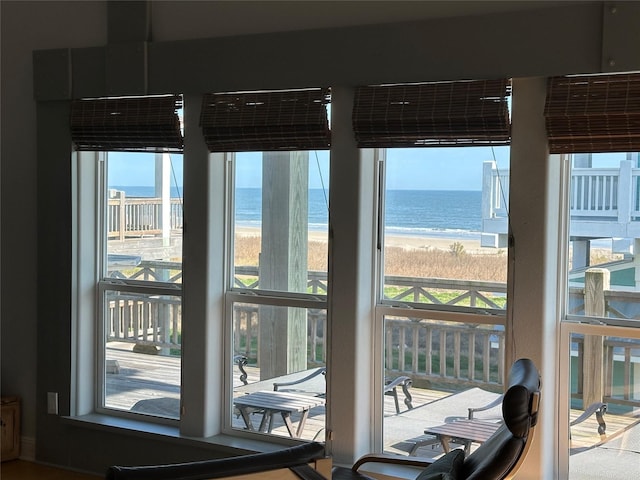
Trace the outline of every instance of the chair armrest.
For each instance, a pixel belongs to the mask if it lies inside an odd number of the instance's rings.
[[[357,460],[352,467],[352,471],[356,471],[363,465],[369,463],[379,463],[399,465],[405,466],[426,468],[433,463],[433,460],[419,457],[406,457],[398,455],[388,454],[366,454]]]
[[[276,391],[280,390],[282,387],[286,387],[298,385],[308,381],[319,375],[326,375],[326,368],[321,368],[304,377],[297,380],[286,382],[273,382],[273,390]]]
[[[400,376],[390,381],[385,381],[384,390],[384,395],[390,395],[394,397],[396,402],[396,409],[399,414],[399,407],[397,404],[397,398],[396,387],[400,386],[402,390],[405,397],[404,402],[407,408],[410,410],[413,408],[412,401],[412,397],[408,389],[412,386],[412,379],[407,376]]]
[[[311,442],[276,451],[265,453],[259,453],[232,457],[173,464],[169,464],[138,466],[110,466],[107,471],[106,480],[172,480],[176,479],[187,480],[196,480],[233,477],[241,475],[258,474],[256,478],[262,478],[267,472],[304,464],[325,458],[324,445],[315,442]],[[284,478],[282,473],[276,473],[274,478]]]
[[[607,404],[600,402],[595,402],[587,407],[581,415],[571,422],[570,421],[570,426],[573,426],[583,422],[595,413],[598,424],[598,432],[601,436],[605,435],[606,431],[606,424],[604,420],[604,415],[607,409]]]
[[[246,370],[243,368],[247,365],[248,361],[247,357],[243,355],[235,355],[233,358],[234,363],[237,365],[241,373],[239,377],[240,381],[245,385],[249,384],[248,383]]]
[[[474,417],[474,413],[488,410],[499,405],[503,400],[503,395],[498,396],[495,400],[484,406],[475,408],[468,408],[468,419],[473,419]]]

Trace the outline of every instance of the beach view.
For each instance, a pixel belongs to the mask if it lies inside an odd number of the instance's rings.
[[[394,385],[398,403],[384,394],[383,442],[385,451],[433,456],[442,452],[406,433],[414,430],[401,422],[413,411],[425,411],[436,400],[470,392],[494,397],[502,391],[505,382],[507,281],[508,170],[479,157],[459,170],[446,163],[439,167],[453,178],[471,168],[475,173],[448,184],[442,175],[431,181],[438,160],[411,162],[411,156],[387,158],[386,186],[379,219],[383,251],[381,266],[382,299],[376,307],[384,336],[380,349],[386,385]],[[246,395],[259,390],[271,390],[273,382],[320,372],[327,367],[329,327],[324,297],[328,294],[329,251],[328,246],[329,214],[328,157],[319,163],[317,171],[310,161],[308,182],[283,181],[281,195],[273,195],[272,176],[265,182],[261,177],[269,162],[239,154],[232,202],[233,254],[233,289],[317,294],[317,306],[303,307],[265,304],[258,296],[235,295],[232,305],[233,389],[235,408],[229,414],[233,429],[251,429],[251,418],[237,415],[254,407],[242,404]],[[163,355],[165,377],[170,363],[175,371],[175,386],[158,415],[178,418],[182,312],[179,298],[143,297],[119,290],[109,297],[112,307],[107,360],[122,370],[134,346],[141,350],[139,338],[147,334],[127,327],[128,317],[119,323],[116,305],[128,305],[124,311],[164,310],[169,313],[157,318],[159,333],[171,325],[170,333],[151,342]],[[170,189],[172,214],[169,247],[160,238],[160,230],[141,230],[123,241],[109,242],[109,254],[140,255],[139,265],[114,271],[125,277],[181,281],[182,189],[179,184]],[[630,274],[615,270],[629,269],[630,256],[614,246],[612,239],[602,235],[587,243],[568,242],[568,266],[581,262],[570,275],[569,303],[578,316],[589,313],[585,306],[585,266],[606,266],[612,273],[613,282],[629,281]],[[584,377],[591,375],[581,370],[581,357],[586,355],[585,335],[572,335],[570,353],[571,419],[578,419],[587,406],[582,398]],[[611,360],[609,383],[619,390],[619,374],[635,365],[637,342],[606,336],[602,343]],[[155,187],[111,184],[114,197],[137,207],[141,214],[128,213],[135,220],[145,219],[144,207],[162,202]],[[152,413],[157,392],[120,393],[120,385],[114,382],[106,402],[111,408]],[[628,427],[630,411],[618,391],[609,397],[608,426],[619,431]],[[321,400],[310,411],[309,421],[297,434],[306,439],[322,438],[326,408]],[[575,445],[592,447],[598,440],[596,419],[592,417],[572,430]],[[606,292],[606,302],[617,314],[634,315],[635,302],[613,290]],[[293,370],[284,370],[271,364],[288,355],[299,357]],[[273,200],[305,199],[281,210]],[[270,434],[289,436],[292,431],[276,423]],[[155,375],[156,369],[149,366],[140,379]],[[324,392],[323,376],[315,387]],[[372,201],[370,215],[377,215]],[[302,264],[306,275],[295,269]],[[447,415],[460,414],[454,407]],[[159,242],[163,246],[144,249]]]
[[[413,235],[390,235],[385,237],[385,262],[387,275],[400,276],[447,278],[473,278],[479,280],[501,282],[506,281],[506,249],[484,248],[480,246],[480,240],[460,238],[430,237]],[[260,229],[253,227],[236,227],[235,265],[257,266],[257,260],[260,249]],[[327,234],[319,232],[309,232],[308,253],[308,269],[314,271],[327,271]]]

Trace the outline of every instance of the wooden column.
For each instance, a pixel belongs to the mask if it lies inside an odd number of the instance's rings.
[[[263,156],[262,201],[262,226],[260,264],[260,289],[297,292],[306,292],[307,279],[308,211],[308,152],[265,152]],[[306,369],[307,363],[307,321],[305,309],[263,306],[260,310],[259,356],[261,380]]]
[[[171,197],[170,193],[171,179],[171,159],[169,153],[156,153],[155,157],[155,189],[154,196],[161,199],[160,216],[159,221],[162,232],[163,246],[167,247],[170,246],[171,224],[170,220],[171,208]]]
[[[124,191],[114,191],[114,197],[119,200],[118,211],[118,222],[119,236],[119,240],[124,241],[126,236],[126,201],[125,197],[126,195]]]
[[[583,360],[583,409],[595,402],[602,402],[604,395],[604,349],[603,336],[597,335],[585,335],[584,341]],[[605,316],[605,299],[604,292],[610,288],[610,273],[608,269],[592,268],[585,271],[585,292],[584,296],[586,316]]]
[[[157,222],[155,219],[150,220],[151,225],[159,224],[162,234],[162,247],[171,247],[171,229],[170,218],[171,200],[170,196],[171,164],[170,154],[166,153],[156,153],[154,165],[154,197],[161,199]],[[169,306],[164,303],[158,303],[158,323],[160,327],[160,340],[165,343],[169,343],[171,330],[169,311]],[[170,276],[169,270],[165,268],[156,270],[156,279],[159,281],[168,281]],[[170,355],[170,348],[164,347],[159,350],[162,355]],[[163,252],[163,260],[168,260]]]
[[[585,267],[589,265],[590,253],[590,244],[589,240],[581,239],[573,239],[572,242],[573,251],[572,256],[572,264],[573,268],[581,268]]]
[[[636,288],[640,288],[640,238],[634,238],[633,243],[633,264],[635,273],[634,278]]]

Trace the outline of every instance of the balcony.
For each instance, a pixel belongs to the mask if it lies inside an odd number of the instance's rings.
[[[180,363],[182,316],[178,303],[162,298],[147,298],[117,294],[109,299],[106,357],[106,387],[109,406],[117,409],[179,418],[180,379]],[[419,320],[385,322],[385,377],[409,376],[413,382],[414,406],[425,405],[444,396],[475,387],[496,392],[501,391],[504,379],[505,338],[502,330],[485,330],[475,325],[461,323],[454,325]],[[625,413],[612,413],[607,417],[610,427],[621,431],[637,420],[629,412],[640,407],[637,374],[640,370],[639,343],[631,340],[607,339],[603,344],[606,367],[605,401],[627,409]],[[480,307],[498,311],[506,309],[504,302],[496,302],[494,297],[506,295],[506,285],[502,283],[453,281],[404,277],[387,277],[384,284],[398,287],[391,302],[438,303],[432,292],[440,289],[455,290],[457,295],[447,304]],[[261,368],[258,362],[260,309],[250,305],[236,305],[234,345],[234,353],[246,356],[249,361],[246,367],[249,382],[259,382]],[[325,364],[327,320],[325,313],[310,309],[307,318],[307,368]],[[175,274],[178,264],[142,261],[128,269],[115,270],[112,275],[119,278],[181,282],[181,274]],[[571,413],[572,420],[581,413],[584,378],[590,371],[585,358],[584,341],[576,336],[572,351],[572,369],[577,379],[571,393],[575,403]],[[635,318],[634,310],[640,307],[640,299],[629,292],[610,289],[603,292],[608,317]],[[325,407],[317,407],[311,414],[302,436],[306,439],[321,438],[325,422]],[[244,288],[258,288],[257,281],[247,282],[250,278],[258,278],[257,267],[236,267],[235,285]],[[326,294],[327,272],[308,272],[307,285],[309,293]],[[575,284],[570,291],[573,313],[584,311],[585,297],[589,295],[584,285]],[[158,412],[144,411],[135,405],[139,400],[168,398],[171,409]],[[593,436],[598,428],[590,424],[582,434],[572,432],[572,442],[584,446],[594,445],[599,440]],[[388,437],[385,441],[387,451],[396,451],[405,438]],[[496,222],[503,221],[504,203],[497,202],[492,214]],[[131,230],[124,237],[129,238],[139,236],[146,242],[153,234]],[[396,415],[392,400],[385,397],[385,415],[389,417]],[[152,347],[155,355],[144,355],[133,350],[136,345]],[[272,434],[286,436],[286,430],[276,422]],[[234,387],[242,385],[238,372],[233,372]],[[243,429],[242,420],[234,416],[233,427]],[[422,449],[421,454],[437,455],[437,449]],[[159,376],[147,375],[151,370]],[[135,390],[135,398],[128,394]]]
[[[412,379],[414,386],[436,384],[449,391],[476,386],[489,390],[500,391],[504,382],[505,338],[501,329],[485,329],[475,324],[434,322],[416,319],[411,321],[395,321],[391,319],[385,323],[385,350],[386,366],[385,377],[405,375]],[[107,360],[122,361],[117,356],[111,357],[111,352],[123,350],[123,345],[146,345],[156,348],[161,355],[179,357],[181,346],[179,333],[182,329],[182,315],[180,304],[172,299],[113,293],[108,300]],[[640,407],[635,377],[640,370],[639,342],[631,340],[612,340],[604,343],[604,355],[609,359],[606,392],[620,392],[621,375],[625,389],[621,394],[605,396],[605,402]],[[237,304],[235,316],[234,354],[246,356],[249,367],[258,368],[258,334],[260,309],[252,305]],[[310,308],[307,318],[307,368],[326,364],[326,314]],[[171,270],[175,265],[143,261],[131,271],[131,278],[169,278],[176,282],[181,281],[181,276],[169,276],[160,270]],[[608,316],[625,316],[613,306],[618,302],[627,305],[627,309],[640,308],[640,297],[613,290],[603,291]],[[480,282],[471,282],[466,286],[458,283],[458,301],[462,303],[481,296],[479,292],[496,290],[496,284],[484,285]],[[589,376],[579,338],[574,345],[574,368],[579,379],[572,394],[577,397],[581,396],[582,377]],[[441,288],[440,283],[431,279],[414,279],[402,279],[408,295]],[[309,272],[308,286],[313,293],[326,292],[326,272]],[[583,287],[570,289],[575,313],[585,308],[585,297],[590,297]],[[257,267],[243,267],[242,274],[257,276]],[[132,405],[123,404],[123,409],[129,409]]]

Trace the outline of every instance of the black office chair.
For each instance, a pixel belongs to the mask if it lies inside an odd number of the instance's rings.
[[[358,470],[362,465],[373,463],[386,463],[426,468],[418,476],[418,480],[426,480],[432,478],[449,478],[445,474],[451,474],[453,478],[468,480],[499,480],[513,477],[524,461],[533,436],[534,428],[537,422],[538,408],[540,396],[540,374],[530,359],[519,359],[513,365],[509,375],[508,388],[504,395],[502,403],[503,425],[485,442],[466,458],[463,450],[455,449],[434,462],[416,457],[404,457],[396,455],[373,454],[362,457],[351,468],[334,467],[332,480],[370,479]]]

